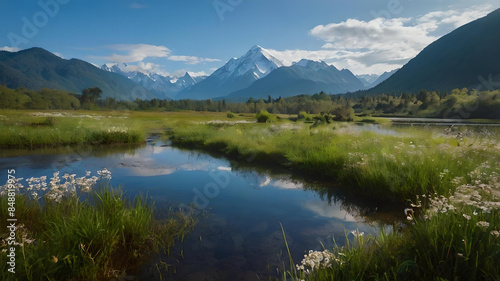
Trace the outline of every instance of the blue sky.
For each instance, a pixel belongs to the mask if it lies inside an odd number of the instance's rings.
[[[106,63],[127,63],[130,70],[139,70],[145,72],[157,72],[167,75],[181,75],[184,71],[209,74],[233,57],[239,57],[256,44],[271,50],[278,59],[290,62],[305,58],[325,61],[339,68],[348,68],[356,74],[381,73],[401,66],[434,40],[458,27],[500,7],[498,0],[276,0],[106,0],[54,0],[18,1],[0,0],[0,49],[13,51],[33,47],[42,47],[65,58],[79,58],[98,65]]]

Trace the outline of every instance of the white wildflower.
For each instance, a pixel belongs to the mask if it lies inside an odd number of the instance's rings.
[[[355,238],[362,237],[364,234],[364,232],[360,232],[359,229],[357,229],[350,232],[354,235]]]
[[[490,224],[488,222],[484,221],[480,221],[476,223],[477,226],[483,228],[483,229],[487,229],[488,228]]]

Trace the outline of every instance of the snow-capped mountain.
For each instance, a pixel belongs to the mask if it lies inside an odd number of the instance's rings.
[[[203,81],[181,91],[175,97],[179,99],[206,99],[228,95],[233,92],[243,89],[249,86],[254,82],[265,77],[275,70],[284,65],[280,60],[273,56],[268,50],[256,45],[249,50],[245,55],[239,58],[234,58],[230,60],[222,67],[217,70],[211,75]]]
[[[175,77],[165,76],[155,73],[147,74],[137,71],[130,71],[122,70],[127,68],[126,64],[121,65],[115,64],[105,64],[100,68],[103,70],[120,74],[139,84],[153,93],[158,99],[171,99],[180,91],[197,83],[203,80],[207,76],[192,77],[188,72],[183,76],[179,78]]]
[[[380,76],[376,74],[364,74],[362,75],[356,75],[356,76],[366,87],[370,87]]]
[[[275,98],[282,97],[287,97],[302,94],[311,94],[323,91],[327,93],[332,94],[351,92],[364,89],[364,85],[353,73],[346,69],[339,70],[331,65],[321,62],[304,59],[290,66],[283,66],[273,71],[265,77],[255,82],[251,86],[228,95],[228,99],[238,101],[244,100],[253,97],[254,99],[271,97]]]
[[[233,77],[238,77],[246,75],[249,73],[253,74],[256,80],[260,79],[268,75],[272,71],[284,65],[283,63],[273,56],[265,49],[258,45],[256,45],[249,50],[244,56],[237,59],[235,58],[229,60],[227,64],[213,73],[221,80]]]
[[[370,87],[374,87],[383,82],[389,78],[400,69],[398,68],[389,72],[385,72],[381,75],[373,82],[371,83]]]
[[[400,69],[399,68],[388,72],[384,72],[382,75],[372,74],[356,75],[357,78],[365,85],[367,90],[368,89],[374,87],[381,83],[387,79]]]
[[[179,88],[179,91],[186,88],[198,83],[206,78],[208,76],[191,76],[187,71],[186,74],[184,76],[177,79],[174,84]]]

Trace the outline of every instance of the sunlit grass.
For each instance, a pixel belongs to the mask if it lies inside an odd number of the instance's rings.
[[[61,145],[84,144],[89,144],[93,145],[102,144],[127,143],[136,143],[144,141],[146,133],[139,123],[124,116],[104,115],[85,111],[55,112],[15,111],[1,112],[4,117],[0,118],[0,147],[32,149],[46,147],[56,147]],[[50,123],[46,121],[50,119]]]
[[[288,121],[284,115],[270,124],[255,124],[255,114],[238,115],[228,119],[227,113],[98,111],[94,112],[75,113],[102,116],[98,118],[80,117],[54,117],[54,125],[18,125],[23,124],[43,123],[47,117],[24,116],[27,112],[2,112],[0,143],[5,143],[3,137],[14,139],[13,143],[30,143],[17,135],[32,138],[33,143],[48,143],[50,138],[95,144],[91,139],[97,139],[104,143],[113,143],[113,138],[107,141],[105,135],[83,138],[75,128],[80,128],[83,136],[110,128],[117,128],[113,135],[124,129],[137,132],[143,142],[148,132],[155,132],[169,135],[174,144],[205,150],[216,151],[247,162],[281,165],[314,178],[342,183],[350,193],[374,196],[393,202],[415,201],[417,194],[435,198],[425,202],[420,216],[409,215],[412,220],[400,230],[371,236],[355,236],[349,233],[344,248],[325,249],[333,253],[338,262],[309,274],[299,270],[284,269],[284,280],[453,280],[458,276],[460,280],[499,280],[500,249],[498,235],[500,219],[498,212],[499,185],[500,143],[499,136],[485,132],[474,133],[458,129],[430,129],[423,127],[393,128],[394,134],[382,134],[360,130],[355,125],[334,122],[330,125]],[[487,211],[485,206],[467,201],[442,204],[447,209],[435,211],[435,203],[462,197],[464,188],[471,191],[465,197],[478,199],[474,190],[480,192],[482,202],[497,202]],[[37,206],[26,204],[30,217],[39,218]],[[384,119],[371,120],[366,122],[385,123]],[[59,128],[60,135],[48,130]],[[35,223],[32,229],[44,229]],[[126,143],[126,136],[116,137]],[[9,128],[17,130],[14,134]]]
[[[487,191],[478,191],[474,186],[462,187],[466,194],[482,194],[481,201],[475,201],[467,196],[461,197],[458,192],[451,200],[441,196],[431,199],[429,208],[419,216],[413,215],[413,209],[418,209],[420,204],[408,210],[409,222],[402,230],[389,233],[382,231],[377,235],[368,235],[355,231],[347,235],[344,246],[327,249],[323,252],[311,252],[301,261],[297,261],[296,268],[282,268],[284,275],[281,280],[471,280],[500,280],[500,227],[499,198]]]
[[[219,124],[215,125],[193,124],[189,126],[174,125],[173,138],[174,143],[220,151],[230,156],[283,165],[318,178],[336,180],[352,186],[362,192],[389,199],[404,200],[419,194],[431,194],[435,193],[447,195],[454,191],[451,179],[462,176],[470,183],[468,174],[485,161],[496,163],[500,161],[500,153],[497,141],[486,137],[468,138],[457,140],[456,136],[428,131],[421,128],[403,129],[398,135],[382,135],[371,132],[362,132],[341,124],[314,127],[308,124],[284,122],[272,124]]]

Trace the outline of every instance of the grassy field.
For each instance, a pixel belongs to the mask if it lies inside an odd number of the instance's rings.
[[[499,240],[500,222],[500,184],[498,167],[500,163],[500,136],[488,130],[473,131],[462,128],[401,127],[379,132],[363,130],[351,123],[334,122],[329,124],[316,122],[290,121],[287,116],[275,116],[272,123],[256,123],[254,114],[230,115],[225,113],[96,111],[61,112],[57,114],[38,113],[31,111],[7,111],[0,114],[0,147],[34,148],[57,145],[69,145],[82,142],[91,145],[144,142],[148,134],[154,133],[166,135],[175,145],[216,152],[250,163],[281,165],[311,178],[342,183],[350,194],[360,194],[386,200],[387,204],[408,201],[407,223],[393,232],[370,236],[356,232],[347,235],[352,240],[342,248],[328,249],[323,253],[312,252],[301,262],[291,260],[291,265],[283,269],[283,280],[456,280],[499,280],[500,248]],[[387,123],[383,118],[366,118],[365,123]]]
[[[373,132],[366,132],[344,123],[329,124],[316,126],[308,123],[283,121],[270,124],[242,124],[236,123],[186,124],[180,122],[173,124],[172,140],[175,144],[223,152],[227,156],[256,162],[273,163],[289,167],[295,171],[324,180],[335,180],[353,188],[357,191],[386,199],[399,201],[413,198],[417,195],[430,194],[451,195],[459,184],[467,184],[473,182],[470,174],[478,169],[485,173],[490,173],[496,170],[495,164],[500,162],[500,149],[497,137],[489,137],[484,134],[463,133],[458,131],[440,132],[415,127],[398,129],[397,135],[384,135]],[[489,168],[478,168],[483,166],[489,163]]]

